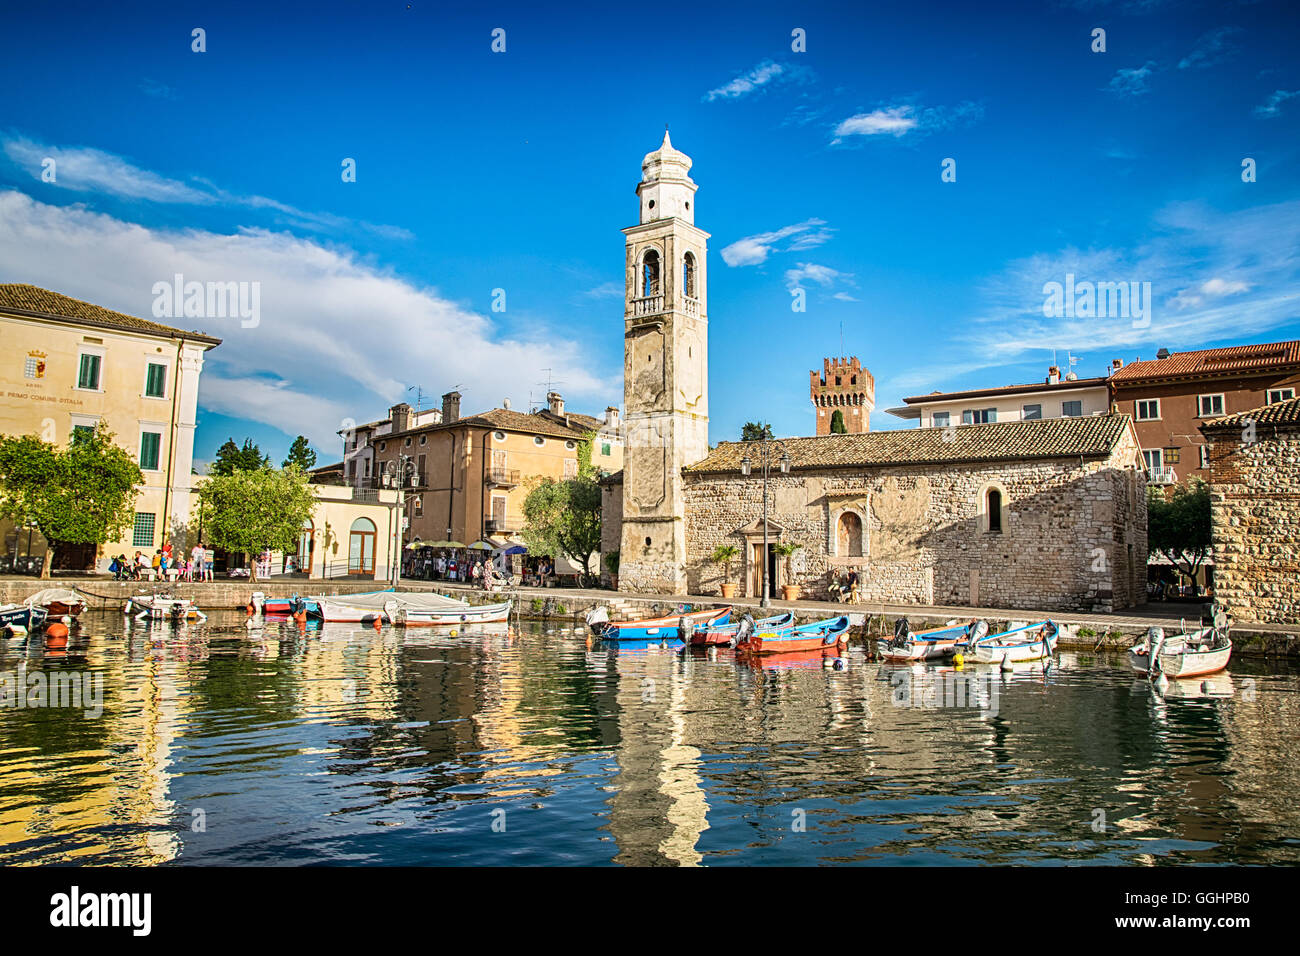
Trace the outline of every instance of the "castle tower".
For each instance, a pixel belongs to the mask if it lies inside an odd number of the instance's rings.
[[[627,440],[623,478],[623,519],[619,574],[620,591],[682,593],[686,590],[685,506],[682,468],[706,457],[708,448],[706,233],[694,225],[695,184],[688,175],[693,161],[673,147],[666,131],[661,148],[644,156],[642,179],[636,189],[640,202],[639,224],[626,229],[625,334],[625,397]]]
[[[810,371],[810,396],[815,409],[817,435],[832,434],[831,426],[836,410],[841,413],[847,433],[861,433],[870,431],[869,416],[874,407],[874,380],[869,371],[861,367],[859,359],[855,356],[850,358],[824,358],[824,367],[820,375],[816,370]]]

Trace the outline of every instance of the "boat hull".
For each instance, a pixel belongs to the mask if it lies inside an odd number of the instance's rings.
[[[597,627],[593,625],[593,632],[604,641],[650,641],[680,639],[683,624],[688,628],[707,627],[713,625],[726,625],[730,619],[731,607],[720,609],[712,609],[658,618],[624,622],[607,622]]]
[[[22,605],[8,605],[0,608],[0,628],[10,626],[24,628],[30,630],[43,624],[48,616],[45,608],[35,605],[30,606]]]
[[[1050,658],[1055,651],[1060,632],[1047,622],[1042,622],[992,636],[967,648],[964,653],[965,661],[969,663],[999,664],[1005,661],[1009,663],[1026,663]]]
[[[1232,647],[1230,642],[1226,647],[1203,650],[1165,650],[1159,656],[1159,672],[1172,679],[1199,677],[1217,673],[1226,669],[1231,657]],[[1149,653],[1141,648],[1134,648],[1129,650],[1129,662],[1134,669],[1143,673],[1150,673]]]
[[[950,624],[944,627],[908,634],[904,642],[890,641],[878,645],[878,653],[882,660],[897,663],[940,661],[949,660],[964,647],[976,622],[957,625]]]
[[[842,616],[822,621],[770,631],[760,631],[736,645],[737,652],[744,654],[766,655],[818,651],[829,648],[838,648],[848,645],[848,618]]]
[[[414,627],[423,626],[457,626],[461,625],[499,623],[508,621],[513,602],[508,602],[486,605],[470,606],[460,609],[434,610],[399,607],[386,611],[391,622],[398,626]]]
[[[738,622],[724,625],[718,625],[697,629],[690,636],[689,643],[694,646],[725,646],[736,642],[742,625]],[[793,625],[794,617],[793,611],[761,620],[754,623],[755,631],[784,628]]]

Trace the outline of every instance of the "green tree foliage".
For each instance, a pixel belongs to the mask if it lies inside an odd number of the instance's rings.
[[[295,466],[304,471],[309,470],[315,466],[317,459],[317,454],[310,446],[308,439],[300,434],[293,442],[286,458],[282,463],[282,467],[287,468]]]
[[[1167,496],[1157,487],[1148,488],[1148,541],[1150,549],[1164,555],[1177,567],[1194,579],[1197,571],[1212,549],[1211,515],[1209,487],[1203,479],[1194,478],[1188,482],[1174,486]]]
[[[841,409],[836,409],[833,413],[830,425],[830,432],[834,434],[847,434],[847,430]]]
[[[315,500],[307,476],[301,469],[292,467],[279,471],[268,468],[253,470],[236,470],[226,475],[213,475],[198,488],[199,505],[205,536],[213,545],[228,551],[254,555],[266,548],[288,551],[295,549],[302,524],[311,516]],[[256,579],[256,562],[252,563],[252,575]]]
[[[62,450],[31,435],[19,437],[0,437],[0,514],[17,522],[32,521],[49,543],[40,577],[48,578],[57,548],[67,545],[101,544],[121,539],[133,519],[136,488],[144,482],[139,466],[129,452],[114,443],[113,436],[102,421],[91,434],[83,434]]]
[[[756,441],[764,439],[773,439],[774,435],[772,430],[770,424],[760,424],[752,422],[748,422],[743,426],[741,440],[744,441]]]
[[[718,545],[709,557],[711,563],[724,565],[724,581],[730,584],[730,564],[739,554],[739,548],[735,545],[728,544]]]
[[[592,578],[591,558],[599,552],[601,540],[601,489],[589,466],[586,473],[570,479],[533,478],[523,506],[525,523],[522,533],[531,553],[541,555],[563,555],[582,567],[586,578]]]
[[[211,475],[227,476],[237,471],[255,471],[270,466],[270,458],[262,453],[260,449],[250,438],[246,438],[241,449],[231,438],[219,448],[211,468]]]

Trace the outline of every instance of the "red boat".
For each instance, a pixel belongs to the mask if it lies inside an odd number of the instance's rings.
[[[723,646],[730,645],[744,639],[750,631],[771,631],[789,628],[793,625],[794,614],[791,610],[781,614],[755,622],[747,618],[735,623],[722,625],[717,624],[699,628],[692,632],[689,643],[695,646]]]
[[[737,652],[759,655],[818,650],[828,647],[846,646],[848,642],[849,619],[846,615],[779,630],[766,632],[758,630],[745,640],[736,645]]]

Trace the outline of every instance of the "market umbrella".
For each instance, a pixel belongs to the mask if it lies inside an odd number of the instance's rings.
[[[438,548],[462,548],[466,547],[463,543],[455,541],[444,540],[430,543],[426,546]]]
[[[485,541],[480,540],[468,546],[469,549],[476,550],[492,550],[492,546]]]
[[[523,546],[517,545],[504,550],[502,553],[508,555],[527,553],[527,548]]]

